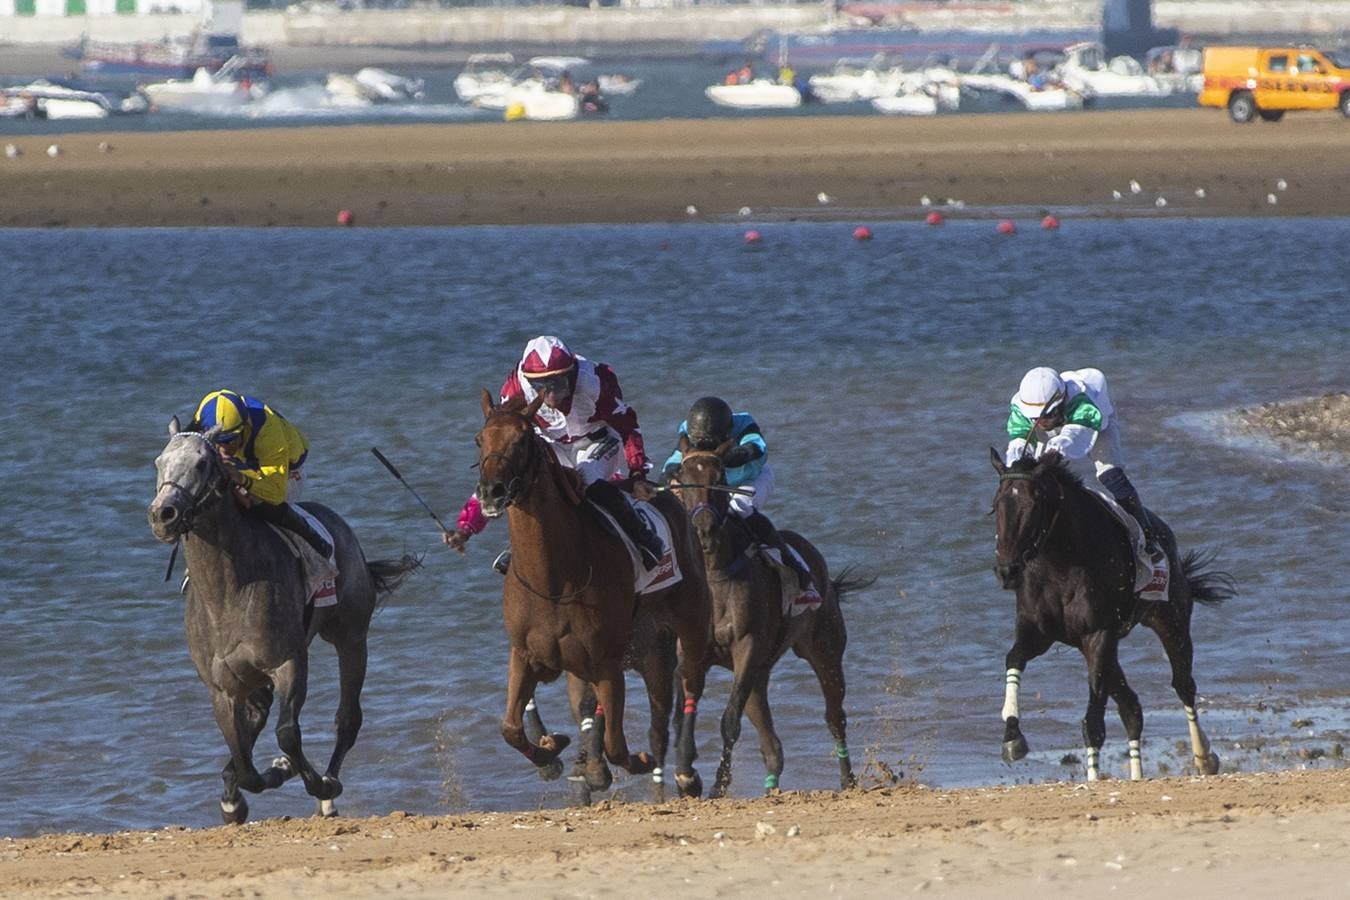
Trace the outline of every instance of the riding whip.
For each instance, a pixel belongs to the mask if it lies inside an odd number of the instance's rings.
[[[372,446],[371,452],[401,484],[405,487],[438,525],[446,535],[453,533],[440,518],[402,476],[398,470],[376,447]]]

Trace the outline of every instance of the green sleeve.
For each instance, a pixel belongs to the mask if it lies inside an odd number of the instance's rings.
[[[1029,439],[1032,431],[1032,422],[1025,417],[1015,405],[1011,405],[1006,427],[1010,440],[1023,439]]]
[[[1092,402],[1085,392],[1069,401],[1065,420],[1067,424],[1077,425],[1088,428],[1094,431],[1100,431],[1102,427],[1102,416],[1100,411]]]

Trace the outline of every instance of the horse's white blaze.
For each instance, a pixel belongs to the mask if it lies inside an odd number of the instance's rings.
[[[1128,746],[1130,779],[1135,781],[1143,779],[1140,740],[1130,740]]]
[[[1018,698],[1020,683],[1021,670],[1014,668],[1009,668],[1006,673],[1005,680],[1005,700],[1002,712],[1002,717],[1005,721],[1012,717],[1020,717],[1019,711]]]
[[[1099,780],[1099,748],[1089,747],[1086,752],[1087,760],[1087,780],[1093,782]]]

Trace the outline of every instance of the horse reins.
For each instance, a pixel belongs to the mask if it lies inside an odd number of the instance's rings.
[[[207,479],[200,491],[193,493],[184,486],[173,480],[166,480],[159,483],[157,492],[167,485],[188,496],[189,502],[182,516],[184,527],[184,533],[191,530],[196,513],[207,498],[224,496],[224,492],[220,487],[220,482],[224,480],[224,474],[214,446],[205,436],[192,432],[182,432],[186,436],[190,436],[208,445],[214,477]]]

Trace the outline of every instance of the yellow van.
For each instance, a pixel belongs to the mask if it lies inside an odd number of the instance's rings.
[[[1265,121],[1278,122],[1287,110],[1316,110],[1337,109],[1350,118],[1350,54],[1307,48],[1207,47],[1203,59],[1203,87],[1199,97],[1200,105],[1227,109],[1234,122],[1248,122],[1259,116]]]

